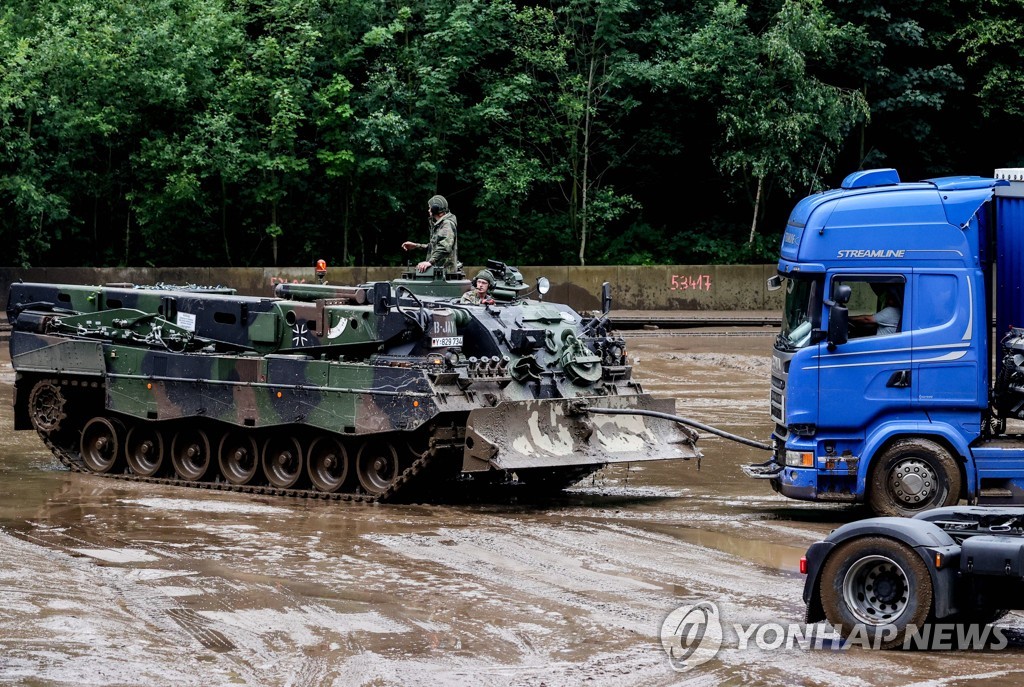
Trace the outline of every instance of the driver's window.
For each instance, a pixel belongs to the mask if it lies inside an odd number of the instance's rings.
[[[837,285],[845,285],[851,288],[852,293],[847,306],[849,313],[849,338],[892,335],[902,330],[905,284],[902,280],[894,280],[890,278],[851,278],[845,277],[836,279],[833,284],[833,294]]]

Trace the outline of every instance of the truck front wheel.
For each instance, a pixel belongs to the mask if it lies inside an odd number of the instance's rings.
[[[868,504],[877,515],[890,516],[912,516],[922,511],[942,506],[954,505],[959,499],[961,487],[960,471],[954,459],[945,448],[933,441],[917,438],[896,440],[875,462],[869,475]]]
[[[883,537],[864,537],[841,544],[829,556],[821,571],[820,598],[827,619],[845,639],[855,633],[875,648],[894,648],[902,645],[910,627],[920,628],[929,618],[932,609],[933,585],[927,565],[915,551],[903,543]]]

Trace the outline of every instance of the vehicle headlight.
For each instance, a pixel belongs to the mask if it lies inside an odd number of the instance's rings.
[[[785,455],[785,462],[786,466],[797,467],[814,467],[814,456],[812,452],[786,450]]]

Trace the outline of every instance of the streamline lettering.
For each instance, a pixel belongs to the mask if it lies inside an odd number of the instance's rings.
[[[905,250],[879,249],[857,250],[844,249],[838,251],[838,259],[849,258],[903,258],[905,255]]]

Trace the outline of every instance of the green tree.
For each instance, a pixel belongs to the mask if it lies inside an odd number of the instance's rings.
[[[692,36],[691,68],[702,76],[701,96],[713,105],[723,132],[716,147],[716,164],[723,173],[741,177],[744,189],[753,187],[752,212],[748,242],[753,245],[767,189],[776,183],[789,194],[800,188],[813,189],[819,185],[819,175],[828,171],[848,132],[868,115],[867,104],[860,92],[823,82],[819,71],[834,66],[841,48],[858,42],[860,34],[853,26],[839,25],[817,0],[786,0],[763,32],[755,33],[750,29],[747,9],[730,0],[716,5],[706,26]]]
[[[335,74],[314,96],[318,107],[316,121],[320,128],[319,139],[320,143],[316,155],[329,179],[345,181],[349,180],[353,174],[356,158],[351,146],[351,134],[348,126],[354,111],[349,102],[352,85],[342,74]],[[349,204],[344,202],[342,262],[346,264],[350,264],[349,251],[349,231],[350,227],[348,214]]]
[[[884,2],[841,2],[830,5],[840,21],[858,26],[867,39],[845,52],[849,85],[860,89],[870,106],[870,121],[864,120],[853,143],[856,165],[863,167],[885,166],[899,162],[901,167],[936,172],[952,168],[958,145],[953,136],[945,135],[957,128],[963,134],[961,115],[965,97],[963,65],[955,35],[966,18],[955,0],[895,0]]]
[[[1024,162],[1024,133],[1020,124],[1024,116],[1024,74],[1019,66],[1024,60],[1024,24],[1018,19],[1024,7],[1022,0],[988,0],[969,6],[969,17],[956,32],[956,41],[967,60],[967,71],[971,86],[970,93],[976,99],[984,141],[977,142],[980,149],[986,141],[999,140],[999,149],[1010,152],[1010,156],[998,159],[993,163],[1009,166],[1021,166]]]
[[[482,190],[478,203],[530,226],[536,241],[569,249],[556,215],[563,215],[564,227],[575,242],[574,253],[581,265],[587,263],[588,241],[638,203],[630,195],[617,191],[607,178],[629,152],[630,144],[624,144],[620,125],[639,103],[629,69],[645,18],[639,4],[626,0],[572,0],[547,7],[531,6],[510,10],[509,54],[500,68],[486,72],[483,81],[484,94],[475,111],[482,128],[490,134],[473,171]],[[556,211],[555,222],[539,221],[536,206]]]

